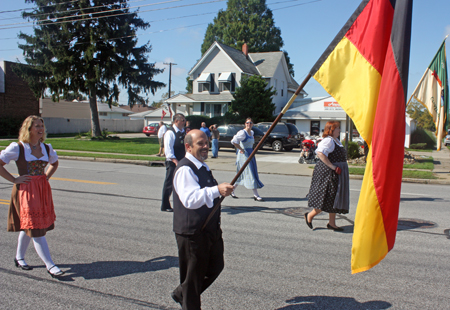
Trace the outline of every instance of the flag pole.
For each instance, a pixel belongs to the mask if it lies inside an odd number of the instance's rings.
[[[230,184],[234,185],[237,180],[247,166],[253,158],[266,139],[289,108],[292,104],[298,95],[303,89],[312,76],[309,72],[304,80],[299,86],[295,92],[282,110],[258,144],[254,149],[236,175],[233,179]],[[209,215],[202,227],[202,231],[206,227],[208,223],[215,213],[219,208],[221,203],[225,197],[221,196],[218,202],[214,206],[212,211]]]

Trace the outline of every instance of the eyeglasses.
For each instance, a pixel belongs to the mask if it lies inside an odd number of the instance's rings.
[[[247,122],[245,123],[247,124],[252,124],[254,123],[249,121]]]

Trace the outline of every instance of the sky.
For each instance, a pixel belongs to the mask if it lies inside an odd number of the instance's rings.
[[[150,42],[152,49],[147,58],[159,68],[165,68],[165,72],[154,76],[154,80],[162,82],[168,85],[148,97],[150,102],[159,101],[164,93],[168,93],[169,75],[169,66],[163,63],[173,63],[171,78],[171,90],[177,93],[185,91],[187,74],[201,57],[201,47],[208,24],[213,22],[219,10],[226,10],[227,0],[130,0],[129,5],[133,11],[139,9],[139,17],[150,23],[151,27],[138,32],[138,46]],[[360,0],[266,0],[266,4],[273,12],[275,24],[281,31],[281,36],[284,42],[282,49],[287,51],[294,66],[295,80],[300,84],[318,59],[361,2]],[[408,90],[408,98],[414,90],[445,37],[450,34],[450,0],[414,0],[413,7],[411,47]],[[20,11],[6,12],[34,7],[23,0],[0,0],[0,60],[24,62],[22,52],[18,47],[19,40],[16,35],[21,31],[32,35],[33,28],[23,23]],[[328,95],[322,87],[312,78],[304,88],[310,98]],[[127,92],[122,90],[118,104],[127,104]]]

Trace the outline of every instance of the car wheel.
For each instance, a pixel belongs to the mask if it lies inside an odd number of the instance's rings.
[[[288,151],[292,151],[293,149],[293,147],[284,147],[284,150]]]
[[[272,150],[278,152],[282,151],[283,147],[282,141],[278,140],[276,140],[272,142]]]
[[[149,135],[151,134],[146,134],[147,137],[151,136]]]

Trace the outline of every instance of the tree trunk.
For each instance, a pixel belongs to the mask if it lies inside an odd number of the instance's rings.
[[[92,137],[96,137],[101,136],[101,130],[99,120],[97,104],[96,92],[96,88],[90,90],[89,99],[90,108],[91,114],[91,123]]]

